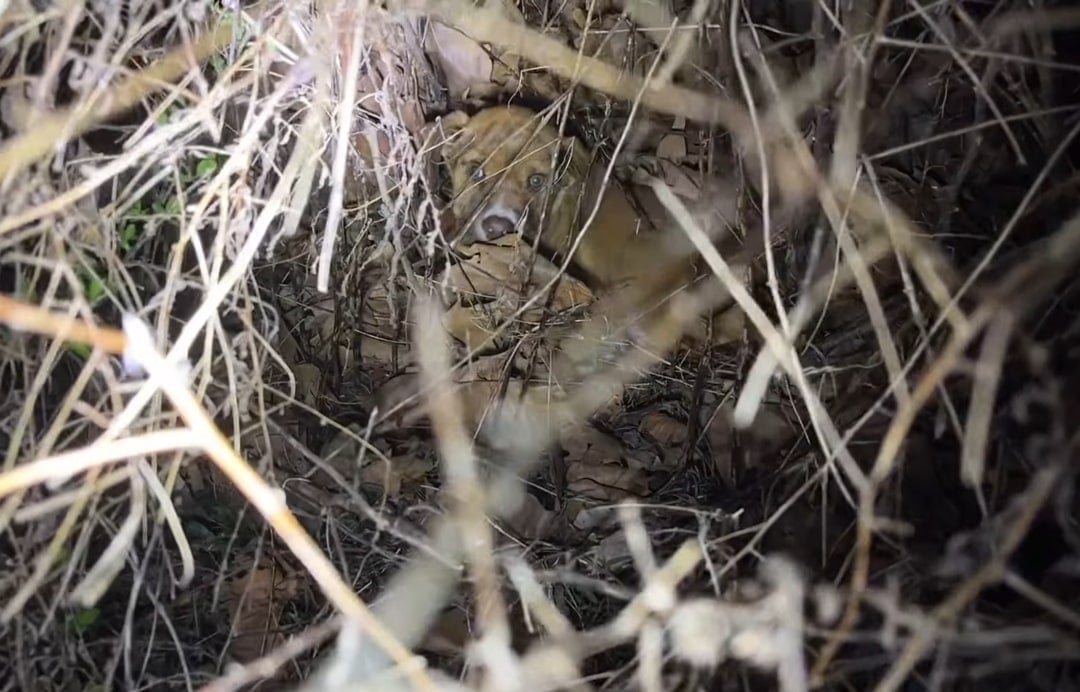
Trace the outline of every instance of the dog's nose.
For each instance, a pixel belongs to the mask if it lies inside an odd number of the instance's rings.
[[[513,232],[515,225],[509,218],[501,215],[490,215],[481,221],[481,227],[484,237],[483,239],[489,241],[502,237]]]

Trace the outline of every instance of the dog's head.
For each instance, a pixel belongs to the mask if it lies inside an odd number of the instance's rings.
[[[539,114],[521,107],[499,106],[485,109],[471,116],[459,111],[442,118],[441,125],[446,140],[442,147],[442,157],[449,169],[453,197],[451,205],[463,238],[468,241],[490,241],[519,230],[531,235],[539,230],[538,223],[543,215],[550,220],[546,225],[570,223],[569,219],[558,218],[571,210],[560,208],[573,197],[573,188],[583,182],[580,163],[574,159],[584,151],[575,138],[561,135],[552,124],[544,122]]]

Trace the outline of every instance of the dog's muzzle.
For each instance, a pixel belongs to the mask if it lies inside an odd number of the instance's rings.
[[[496,204],[485,209],[471,225],[468,233],[475,241],[490,242],[516,231],[524,216],[523,212],[517,212],[502,204]]]

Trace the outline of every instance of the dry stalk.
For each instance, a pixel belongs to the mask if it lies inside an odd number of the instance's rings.
[[[1006,573],[1006,563],[1022,542],[1038,513],[1049,499],[1067,470],[1069,454],[1076,449],[1076,436],[1063,454],[1063,458],[1036,472],[1025,491],[1013,499],[1012,503],[1018,514],[1006,530],[991,559],[951,592],[930,614],[931,626],[924,626],[917,629],[896,658],[889,670],[874,688],[875,692],[892,692],[899,689],[933,642],[940,626],[955,620],[961,613],[986,587],[1003,579]]]
[[[494,558],[494,543],[484,510],[488,503],[478,470],[472,442],[461,414],[463,407],[453,385],[449,350],[439,310],[434,299],[430,297],[419,302],[416,337],[422,379],[429,387],[428,410],[443,463],[444,489],[451,501],[461,535],[467,563],[474,581],[477,616],[480,626],[481,654],[485,656],[488,675],[501,680],[515,675],[514,655],[510,648],[510,631]]]
[[[83,102],[44,117],[34,123],[33,127],[0,147],[0,184],[9,181],[11,177],[52,152],[57,142],[71,139],[87,132],[95,126],[137,105],[141,100],[179,78],[226,45],[234,37],[234,29],[230,21],[221,21],[191,44],[178,46],[157,61],[101,93],[97,102]]]
[[[343,56],[344,83],[341,98],[337,101],[336,140],[332,169],[332,183],[317,272],[317,287],[320,292],[328,291],[334,242],[338,235],[343,206],[347,156],[351,145],[351,133],[355,117],[355,109],[362,54],[365,22],[360,19],[361,8],[347,3],[338,3],[323,17],[325,34],[330,35],[331,26],[349,38]],[[331,18],[339,20],[341,24],[329,22]]]
[[[718,307],[716,295],[699,290],[676,297],[665,314],[666,319],[657,321],[647,338],[656,348],[656,352],[646,349],[632,350],[609,368],[587,377],[565,400],[554,402],[531,399],[515,402],[508,399],[500,401],[490,423],[490,446],[500,454],[501,469],[484,493],[488,506],[479,505],[478,510],[496,518],[505,517],[515,509],[521,493],[519,474],[526,475],[567,425],[576,425],[609,400],[613,392],[637,379],[677,342],[688,326],[704,311]],[[447,566],[460,560],[465,553],[457,521],[439,520],[431,532],[431,550],[414,556],[391,580],[372,609],[406,647],[417,644],[447,600],[457,580],[457,571]],[[374,676],[386,667],[385,655],[361,643],[339,642],[338,652],[320,671],[321,680]],[[581,331],[604,330],[592,323],[604,321],[600,310],[587,322]],[[672,568],[682,575],[686,559],[680,558]],[[415,598],[418,593],[426,595],[423,599]]]
[[[192,437],[190,430],[183,428],[159,431],[102,443],[96,443],[77,450],[61,453],[22,464],[0,474],[0,498],[15,492],[29,488],[40,483],[48,483],[50,487],[58,488],[76,475],[90,469],[133,457],[153,455],[167,451],[197,449],[199,445]]]
[[[557,607],[546,596],[528,564],[519,556],[509,556],[506,567],[508,575],[526,607],[528,613],[536,617],[547,632],[556,639],[569,638],[574,632],[573,626]]]
[[[78,520],[88,505],[92,505],[95,499],[96,482],[101,468],[95,467],[90,469],[85,484],[79,488],[74,500],[45,548],[38,555],[33,571],[0,612],[0,622],[8,623],[21,611],[47,577],[49,572],[59,559],[65,542],[74,530]]]
[[[58,314],[38,306],[0,293],[0,320],[13,330],[39,334],[70,342],[88,344],[105,352],[115,355],[123,354],[127,345],[126,338],[123,331],[108,327],[100,327],[87,321],[70,316],[65,318]]]
[[[584,658],[635,638],[652,615],[667,616],[677,603],[675,588],[699,563],[704,555],[696,540],[686,540],[676,551],[653,575],[642,584],[641,591],[619,613],[611,622],[585,633],[578,635],[577,654]]]
[[[68,595],[70,601],[86,608],[96,605],[123,568],[135,542],[143,522],[147,504],[145,475],[149,469],[144,458],[140,458],[134,463],[140,472],[132,475],[131,490],[131,498],[126,517],[107,547],[81,581]],[[187,588],[194,573],[194,567],[187,541],[183,541],[181,551],[184,555],[184,573],[178,583],[179,588]],[[164,502],[170,502],[167,496]]]
[[[837,430],[805,377],[792,344],[771,324],[768,317],[750,295],[743,283],[736,277],[729,264],[709,242],[707,237],[694,221],[684,205],[664,183],[658,181],[653,185],[657,196],[699,251],[712,271],[761,335],[766,345],[778,362],[795,381],[811,413],[811,419],[826,457],[830,459],[835,455],[848,478],[857,488],[864,488],[867,478],[846,449]]]
[[[858,603],[869,582],[870,552],[874,527],[874,502],[878,490],[891,473],[898,459],[902,445],[916,417],[948,374],[954,371],[967,346],[1004,312],[1022,313],[1023,306],[1051,288],[1058,279],[1080,259],[1080,214],[1077,214],[1043,244],[1044,251],[1037,257],[1013,269],[971,316],[967,330],[954,332],[949,342],[918,382],[907,405],[899,408],[883,439],[869,477],[869,489],[860,495],[859,518],[856,534],[856,559],[853,568],[848,601],[841,621],[820,654],[812,673],[812,679],[819,684],[827,666],[854,625],[858,614]],[[907,651],[920,651],[930,643],[923,638],[921,644],[911,643]],[[898,685],[900,680],[891,674],[889,685]],[[1009,328],[1015,323],[1010,316],[1002,325]],[[997,349],[1004,348],[1003,344],[990,348],[991,358]],[[905,659],[909,670],[916,661]],[[998,334],[995,339],[1005,339],[1005,335]],[[965,598],[975,598],[976,593]]]
[[[555,39],[542,34],[504,16],[496,10],[485,7],[479,8],[457,0],[401,0],[396,6],[406,13],[430,14],[446,24],[457,27],[473,38],[514,52],[532,63],[543,66],[561,76],[617,98],[633,102],[639,99],[642,105],[655,111],[699,122],[722,125],[734,131],[745,132],[747,128],[745,111],[737,104],[729,100],[670,84],[657,87],[644,79],[626,74],[601,60],[579,54]]]
[[[930,15],[919,0],[908,0],[908,4],[931,30],[947,49],[956,64],[960,66],[969,79],[975,92],[985,101],[1009,142],[1017,159],[1023,165],[1027,163],[1019,142],[1000,109],[984,84],[969,63],[957,49],[943,28]]]
[[[319,585],[328,599],[347,617],[362,627],[383,650],[399,664],[417,687],[433,691],[434,685],[415,657],[392,636],[343,580],[333,565],[284,503],[282,492],[269,486],[236,452],[188,389],[185,373],[169,363],[156,350],[151,332],[145,324],[136,318],[128,316],[124,325],[129,344],[128,354],[140,363],[152,378],[147,387],[157,384],[168,397],[204,447],[205,451],[234,485],[278,533]]]
[[[284,644],[257,660],[241,665],[234,665],[221,677],[203,686],[198,692],[233,692],[259,680],[270,678],[289,661],[303,653],[320,645],[334,635],[341,628],[341,616],[337,616],[322,623],[312,626],[300,635],[289,638]]]
[[[675,74],[680,71],[688,75],[693,73],[690,69],[682,70],[684,66],[699,66],[701,62],[701,52],[695,44],[695,28],[703,22],[713,4],[711,0],[695,0],[686,20],[681,26],[678,19],[666,5],[646,0],[627,0],[624,5],[627,13],[644,31],[666,31],[671,37],[668,57],[649,82],[655,87],[661,87],[667,85]]]

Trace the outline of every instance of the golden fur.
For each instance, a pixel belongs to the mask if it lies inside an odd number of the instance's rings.
[[[618,303],[627,307],[628,313],[608,316],[624,326],[652,311],[695,278],[694,254],[682,234],[672,228],[664,232],[648,225],[614,181],[603,181],[603,166],[594,166],[587,148],[574,137],[561,135],[551,122],[544,122],[540,114],[518,106],[495,106],[470,116],[458,111],[443,119],[443,129],[448,138],[442,153],[449,170],[453,197],[451,207],[464,241],[489,241],[519,230],[531,241],[539,234],[539,245],[561,263],[574,247],[575,240],[585,231],[572,255],[571,266],[600,297],[618,290]],[[587,222],[598,200],[599,206],[591,224]],[[729,325],[723,338],[733,337]]]

